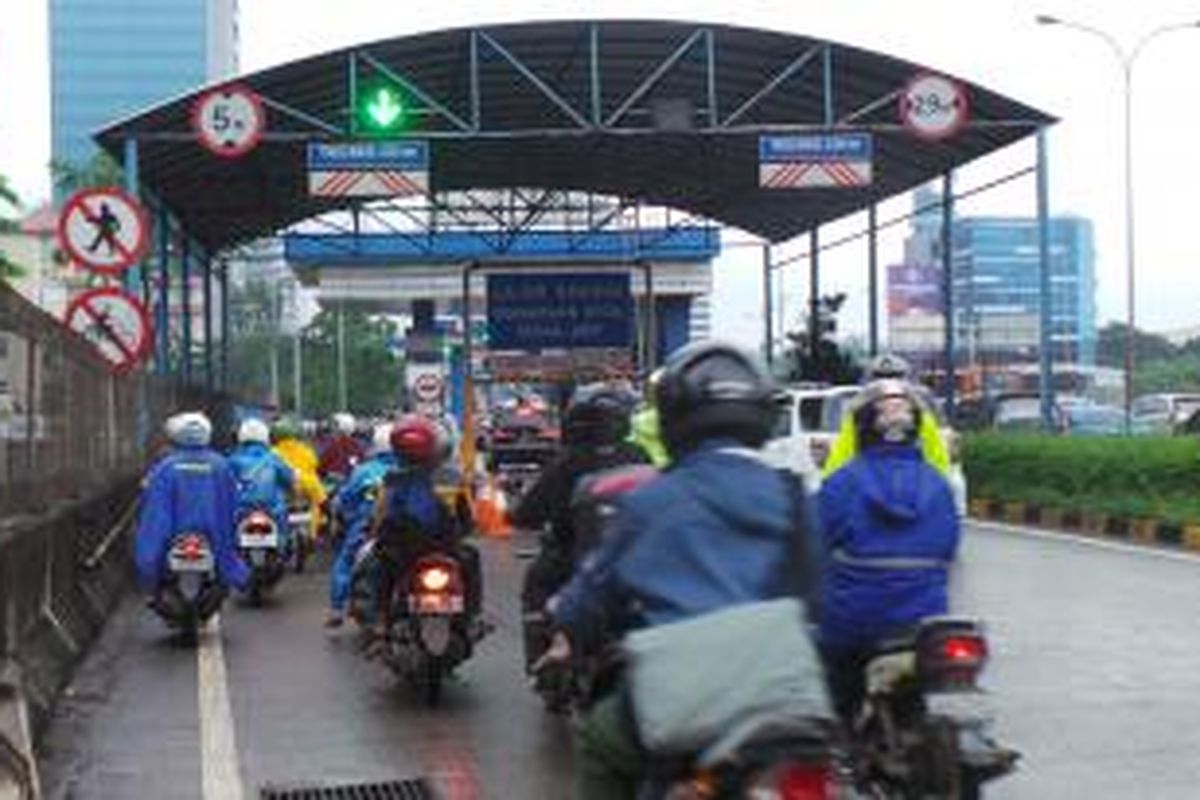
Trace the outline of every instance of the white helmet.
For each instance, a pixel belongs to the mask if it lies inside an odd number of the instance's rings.
[[[244,443],[257,442],[266,445],[270,445],[270,430],[267,424],[259,418],[250,418],[243,421],[239,427],[237,436],[239,443]]]
[[[164,427],[166,435],[174,445],[187,447],[204,447],[210,444],[212,436],[212,424],[206,415],[200,412],[185,412],[170,417],[166,422]]]
[[[368,455],[373,456],[392,451],[390,438],[393,426],[390,424],[379,424],[373,430],[371,444]]]
[[[354,433],[356,424],[355,418],[349,413],[335,413],[332,417],[333,426],[336,432],[345,435],[351,435]]]

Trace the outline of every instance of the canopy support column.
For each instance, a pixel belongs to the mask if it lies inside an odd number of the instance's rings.
[[[1048,179],[1046,129],[1041,127],[1037,134],[1037,206],[1040,285],[1040,358],[1040,409],[1043,428],[1048,431],[1052,429],[1052,400],[1054,388],[1052,381],[1052,282],[1051,277]]]
[[[182,357],[182,373],[185,384],[191,385],[192,379],[192,328],[191,305],[191,242],[185,231],[181,238],[181,252],[182,266],[181,275],[182,285],[181,289]]]
[[[878,311],[878,234],[877,205],[873,203],[868,208],[868,288],[869,352],[872,357],[876,356],[879,350]]]
[[[762,247],[762,279],[764,326],[764,339],[763,346],[765,362],[769,365],[773,364],[774,339],[773,332],[773,317],[771,261],[771,248],[769,242],[763,242]]]
[[[942,220],[941,243],[944,317],[945,321],[944,336],[944,392],[946,413],[950,419],[954,419],[955,409],[956,379],[955,350],[955,313],[953,267],[953,171],[948,171],[943,175],[942,200]]]
[[[810,265],[808,331],[808,339],[810,363],[815,367],[817,360],[819,349],[818,345],[820,336],[820,303],[819,226],[814,226],[810,231]]]
[[[212,256],[206,252],[203,257],[203,306],[204,310],[203,329],[205,342],[204,347],[205,387],[208,392],[213,393],[215,386],[215,369],[213,347],[213,324],[212,315],[213,311],[212,270]]]

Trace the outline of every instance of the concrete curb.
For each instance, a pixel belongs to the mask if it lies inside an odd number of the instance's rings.
[[[1183,525],[1150,518],[1131,518],[1084,511],[1068,511],[1031,504],[980,499],[971,499],[968,505],[969,516],[974,519],[1018,525],[1035,526],[1043,530],[1056,531],[1149,546],[1166,546],[1200,553],[1200,523]]]

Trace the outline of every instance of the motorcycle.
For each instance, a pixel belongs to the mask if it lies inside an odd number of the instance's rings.
[[[198,532],[185,532],[174,537],[168,551],[167,564],[169,577],[160,595],[151,606],[170,627],[187,636],[194,636],[199,627],[218,611],[226,595],[225,589],[217,580],[214,554],[206,536]]]
[[[602,471],[583,477],[572,496],[571,511],[575,540],[569,551],[544,532],[537,560],[526,575],[526,590],[521,594],[526,605],[522,618],[527,670],[550,644],[551,621],[544,608],[547,597],[535,584],[558,587],[566,583],[587,554],[598,545],[608,523],[615,514],[619,498],[641,486],[657,475],[655,468],[643,465],[630,465]],[[533,689],[540,696],[547,711],[553,714],[565,714],[585,703],[598,692],[610,668],[606,659],[594,657],[543,669],[531,677]]]
[[[244,560],[251,568],[251,580],[246,594],[252,606],[261,606],[264,597],[282,578],[286,569],[287,554],[280,539],[278,527],[272,516],[266,510],[256,509],[247,513],[239,520],[236,531],[239,548]]]
[[[844,770],[840,765],[829,720],[780,716],[765,713],[750,717],[694,758],[674,760],[651,759],[647,777],[638,793],[638,800],[704,800],[710,798],[758,800],[832,800],[843,796]]]
[[[389,667],[423,693],[425,701],[432,706],[439,702],[444,679],[459,665],[471,657],[474,647],[487,633],[487,628],[467,611],[463,569],[456,557],[445,551],[435,551],[415,559],[402,580],[397,582],[393,601],[398,613],[386,641],[382,656]]]
[[[979,623],[971,620],[941,617],[922,621],[913,634],[882,646],[866,666],[867,693],[851,731],[860,790],[872,798],[922,798],[930,800],[974,800],[980,797],[984,783],[1013,771],[1020,754],[997,744],[988,735],[990,720],[984,693],[978,685],[978,677],[987,662],[987,642]]]
[[[305,570],[308,559],[314,548],[311,531],[312,517],[312,510],[306,506],[293,506],[289,508],[288,519],[289,537],[291,544],[291,559],[295,574],[302,574]]]

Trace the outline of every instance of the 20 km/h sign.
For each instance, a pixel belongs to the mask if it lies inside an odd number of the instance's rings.
[[[200,97],[193,107],[192,124],[201,144],[215,155],[226,158],[234,158],[244,155],[259,144],[266,126],[266,117],[261,98],[251,90],[241,85],[232,85],[208,92]]]
[[[899,102],[900,117],[905,126],[919,137],[931,140],[941,139],[954,135],[966,124],[969,112],[969,102],[965,87],[957,81],[938,74],[926,73],[916,76],[905,88],[901,94]]]
[[[149,229],[146,215],[141,205],[131,196],[116,188],[95,188],[80,190],[68,200],[60,215],[58,231],[61,246],[74,262],[83,268],[106,275],[118,275],[139,261],[145,255],[149,242]]]
[[[152,345],[152,328],[146,308],[137,300],[114,286],[90,291],[76,298],[67,309],[64,320],[70,329],[91,342],[117,373],[125,373],[135,368],[149,353]]]

